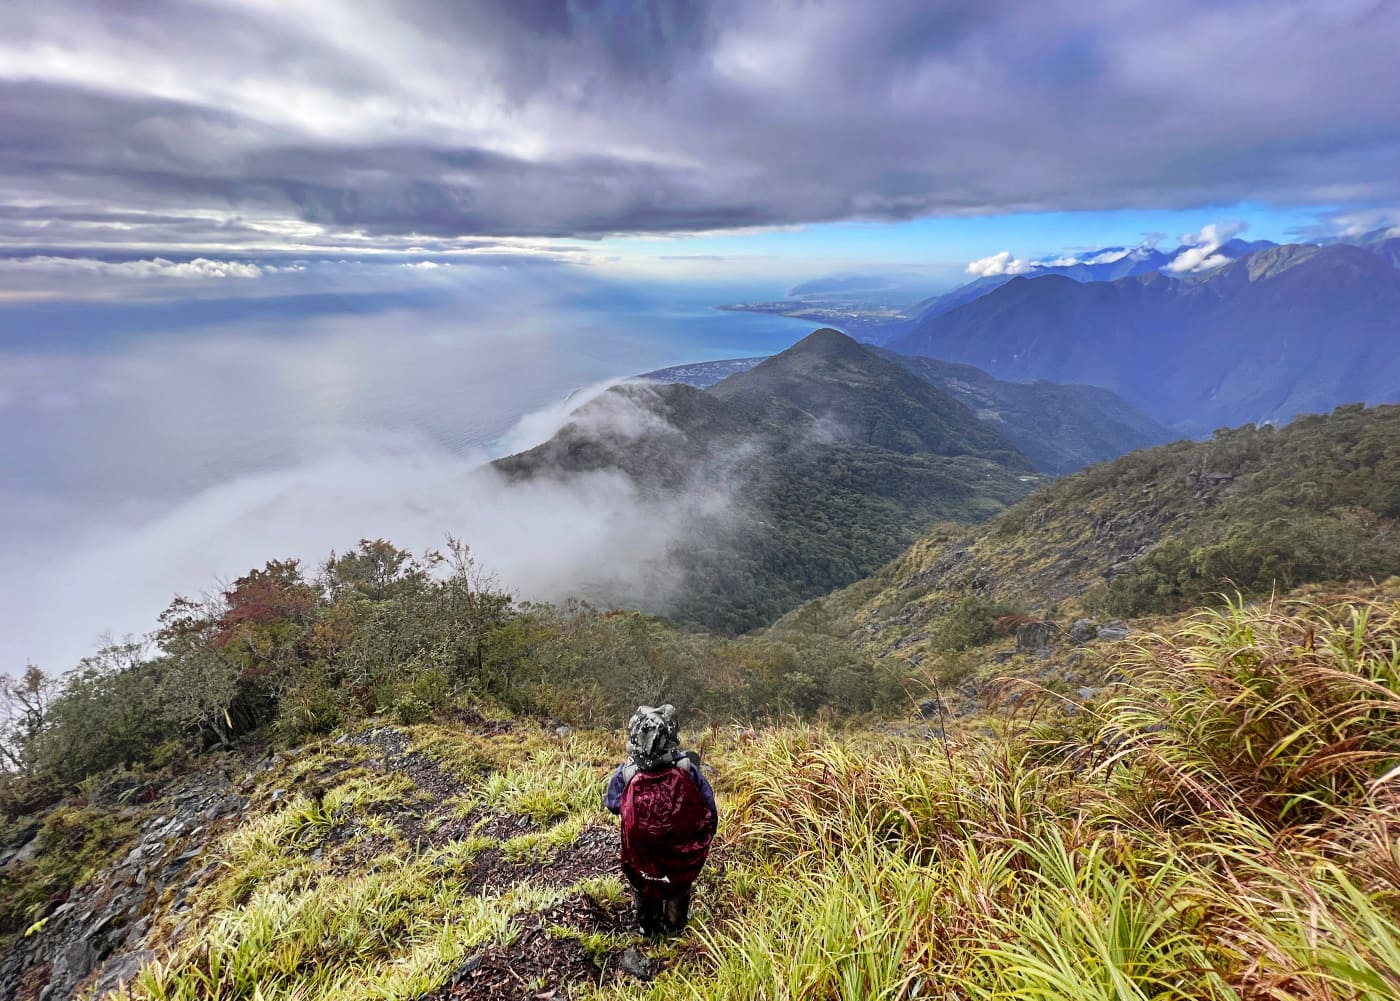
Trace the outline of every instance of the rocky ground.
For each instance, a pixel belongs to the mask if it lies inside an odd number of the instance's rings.
[[[6,943],[0,963],[0,998],[21,1001],[64,1001],[84,987],[100,997],[131,978],[142,964],[155,957],[161,941],[180,937],[194,890],[218,868],[209,851],[223,833],[237,825],[250,803],[246,793],[252,789],[257,775],[273,765],[272,756],[225,755],[161,788],[139,786],[98,789],[98,804],[135,823],[136,835],[127,851],[94,875],[47,902],[44,915],[15,941]],[[4,869],[34,864],[42,847],[41,829],[35,828],[30,840],[2,855]],[[172,927],[157,929],[156,914],[169,916]]]
[[[358,812],[345,807],[332,811],[305,856],[332,877],[375,866],[395,852],[428,853],[464,837],[490,841],[474,856],[460,893],[490,899],[525,885],[532,890],[564,890],[617,872],[617,827],[589,824],[568,844],[537,856],[505,851],[506,841],[540,831],[535,820],[482,806],[458,808],[470,779],[415,747],[399,727],[380,725],[327,742],[312,760],[254,749],[217,755],[197,771],[141,792],[144,804],[111,806],[133,824],[135,835],[100,869],[45,906],[45,916],[7,946],[0,962],[0,1001],[60,1001],[84,994],[98,999],[129,981],[145,962],[171,955],[199,919],[200,893],[229,872],[224,837],[255,816],[320,802],[351,773],[402,790]],[[575,892],[543,910],[517,913],[504,940],[463,956],[452,978],[425,999],[566,998],[578,984],[652,978],[665,962],[643,943],[625,944],[636,922],[626,901]],[[509,727],[475,718],[442,720],[444,726],[490,741],[497,726],[499,739],[510,740]],[[4,866],[30,866],[37,851],[34,840],[0,851]]]

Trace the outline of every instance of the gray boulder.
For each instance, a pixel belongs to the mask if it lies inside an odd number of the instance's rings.
[[[1054,640],[1059,633],[1059,629],[1051,621],[1027,623],[1018,627],[1016,634],[1016,651],[1043,654],[1049,650]]]
[[[1129,627],[1120,620],[1112,620],[1097,628],[1097,638],[1106,641],[1113,641],[1126,639],[1130,632]]]
[[[1078,646],[1090,641],[1097,635],[1095,622],[1091,619],[1081,618],[1073,623],[1068,634],[1071,642]]]

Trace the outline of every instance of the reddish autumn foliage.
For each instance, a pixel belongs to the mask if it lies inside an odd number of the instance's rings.
[[[228,606],[221,617],[216,641],[221,645],[226,645],[248,628],[269,625],[288,620],[297,623],[307,622],[318,605],[318,596],[315,590],[303,580],[297,559],[282,561],[269,561],[262,570],[255,570],[235,581],[232,588],[223,593]]]

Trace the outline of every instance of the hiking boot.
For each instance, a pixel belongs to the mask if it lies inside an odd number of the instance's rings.
[[[665,901],[663,907],[664,921],[667,931],[673,934],[677,934],[685,929],[688,919],[688,913],[691,900],[691,893],[687,891],[678,896]]]
[[[662,902],[648,899],[639,895],[636,900],[638,924],[641,934],[648,937],[655,937],[664,934],[666,922]]]

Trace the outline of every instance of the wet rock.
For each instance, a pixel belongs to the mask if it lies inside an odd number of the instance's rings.
[[[81,939],[63,948],[54,959],[51,966],[50,983],[60,987],[66,984],[75,984],[93,970],[97,962],[98,958],[92,944],[85,939]]]
[[[88,800],[92,805],[107,808],[112,808],[118,806],[134,797],[142,789],[143,783],[130,774],[118,773],[108,777],[94,788],[88,796]]]
[[[1097,634],[1094,619],[1082,618],[1073,623],[1068,633],[1070,641],[1076,645],[1081,645],[1095,638]]]
[[[157,890],[164,890],[175,882],[183,871],[197,858],[204,852],[201,846],[189,849],[177,857],[164,867],[156,879]]]
[[[131,981],[143,966],[155,958],[156,954],[153,950],[143,950],[118,957],[107,964],[102,970],[94,985],[92,995],[96,1000],[118,989]]]
[[[89,880],[64,890],[64,899],[42,915],[43,922],[33,933],[13,941],[0,955],[0,999],[23,998],[37,1001],[42,992],[51,1001],[64,1001],[79,996],[99,998],[128,980],[169,936],[159,935],[155,916],[163,893],[170,892],[182,902],[218,868],[216,861],[198,862],[214,840],[230,826],[248,801],[229,793],[230,779],[217,768],[188,773],[162,787],[151,782],[141,786],[155,805],[142,809],[124,805],[110,807],[136,823],[136,841],[124,845],[107,867],[92,874]]]
[[[466,959],[454,972],[450,982],[451,987],[455,987],[463,982],[481,967],[485,954],[484,952],[480,952]]]
[[[964,698],[969,699],[977,698],[981,693],[984,687],[984,683],[975,677],[969,677],[959,685],[957,690]]]
[[[177,816],[171,820],[168,824],[161,828],[157,836],[162,839],[167,840],[181,836],[189,830],[190,826],[187,822]]]
[[[248,801],[239,795],[228,795],[212,804],[202,812],[199,819],[205,823],[212,821],[245,808]]]
[[[1016,652],[1042,654],[1048,652],[1060,630],[1053,623],[1046,621],[1027,623],[1018,627],[1016,633]]]
[[[1112,620],[1097,628],[1097,638],[1106,641],[1113,641],[1126,639],[1130,632],[1129,627],[1120,620]]]
[[[655,976],[654,963],[635,946],[629,946],[623,953],[619,962],[619,969],[624,973],[643,981],[651,980]]]
[[[924,718],[937,717],[941,716],[947,713],[947,707],[941,699],[937,698],[921,701],[917,707],[920,715]]]
[[[37,820],[28,823],[16,830],[6,843],[11,849],[16,849],[24,846],[36,837],[42,826]]]
[[[12,865],[22,864],[33,860],[39,854],[39,840],[36,836],[20,847],[9,852],[4,859],[0,861],[0,868]]]
[[[151,916],[147,915],[130,927],[123,941],[125,945],[133,946],[142,942],[149,931],[153,922]]]

